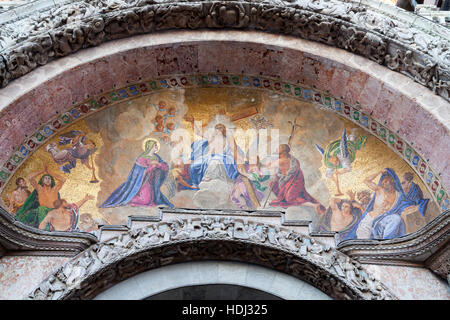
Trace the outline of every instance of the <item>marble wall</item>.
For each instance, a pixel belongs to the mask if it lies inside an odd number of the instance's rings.
[[[39,283],[70,259],[66,257],[44,257],[22,256],[5,256],[0,259],[0,300],[18,300],[26,298],[33,288],[39,285]]]
[[[376,278],[388,287],[399,299],[406,300],[450,300],[450,288],[449,284],[428,270],[424,268],[401,266],[375,265],[364,265],[363,267],[369,272],[373,274]]]
[[[428,270],[423,268],[399,266],[363,265],[363,268],[372,274],[383,283],[401,300],[450,300],[450,287],[445,281],[439,278]],[[0,259],[0,300],[15,300],[27,298],[28,293],[46,277],[70,259],[65,257],[35,257],[7,256]],[[205,263],[196,263],[197,267],[190,266],[189,270],[196,271],[189,278],[191,282],[184,281],[180,285],[207,283],[217,283],[219,276],[222,283],[238,283],[242,285],[257,284],[257,275],[251,277],[243,275],[242,282],[236,281],[235,272],[237,263],[221,263],[221,264],[205,262]],[[307,293],[315,292],[315,289],[304,283],[297,289],[288,286],[290,277],[282,274],[271,280],[268,286],[261,283],[259,289],[272,291],[282,295],[284,291],[285,298],[298,299],[307,298]],[[174,265],[165,271],[156,269],[136,276],[100,295],[98,299],[107,299],[120,288],[132,284],[136,285],[136,279],[146,279],[151,282],[151,278],[149,273],[156,274],[175,272],[178,267]],[[204,271],[210,274],[212,270],[220,269],[220,274],[211,274],[208,281],[202,282],[198,271],[201,264]],[[264,273],[265,268],[244,265],[240,267],[246,273],[250,270],[260,270],[258,277]],[[176,287],[176,282],[172,281],[159,290],[154,288],[151,294]],[[134,293],[140,294],[139,298],[145,298],[147,293],[139,285],[139,290]],[[212,263],[213,267],[209,271],[203,267]],[[279,281],[284,282],[284,286],[280,286]],[[315,296],[320,297],[319,292]]]

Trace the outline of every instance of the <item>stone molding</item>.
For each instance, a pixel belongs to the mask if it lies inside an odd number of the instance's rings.
[[[83,251],[93,244],[97,242],[97,238],[93,234],[82,232],[50,232],[41,230],[27,226],[16,220],[8,213],[4,209],[0,207],[0,250],[3,246],[3,255],[14,255],[41,256],[74,256]]]
[[[251,210],[229,209],[202,209],[194,208],[196,209],[186,208],[162,208],[160,211],[161,215],[168,213],[182,214],[203,215],[210,215],[233,216],[239,216],[252,217],[250,216],[259,217],[282,217],[284,210],[270,210],[266,209],[256,210]]]
[[[397,299],[388,289],[371,275],[366,273],[358,262],[327,245],[323,245],[315,240],[284,228],[238,219],[215,217],[204,217],[191,219],[177,219],[131,230],[115,238],[94,245],[65,264],[46,279],[30,293],[28,299],[90,299],[111,286],[136,274],[162,266],[187,261],[215,260],[238,261],[265,266],[291,275],[311,284],[326,294],[337,299]]]
[[[447,275],[450,271],[449,265],[445,259],[450,252],[448,246],[450,239],[450,219],[447,211],[435,219],[428,225],[417,231],[401,238],[390,240],[352,240],[340,243],[335,236],[337,232],[313,232],[311,220],[286,220],[284,213],[280,211],[281,218],[278,226],[293,230],[293,227],[307,227],[304,233],[318,241],[324,241],[350,257],[364,264],[373,264],[418,267],[426,267],[444,279],[447,279]],[[209,210],[203,209],[161,208],[159,216],[129,216],[127,225],[113,226],[102,226],[96,234],[102,243],[118,235],[117,234],[109,235],[110,230],[125,233],[135,227],[135,221],[140,227],[142,222],[155,222],[164,221],[164,214],[179,215],[184,218],[190,215],[203,217],[208,216],[232,216],[239,219],[246,219],[250,217],[276,217],[275,213],[271,216],[264,210],[254,210],[249,213],[239,210]]]
[[[292,229],[289,227],[308,227],[307,235],[316,240],[327,238],[333,238],[337,250],[364,264],[373,264],[426,267],[445,279],[450,271],[450,265],[446,260],[450,255],[450,249],[448,245],[450,242],[450,210],[447,210],[419,230],[415,232],[402,237],[390,240],[374,240],[364,239],[339,242],[336,236],[337,232],[314,232],[311,220],[287,220],[284,212],[278,210],[278,216],[281,215],[279,225]],[[233,210],[225,209],[221,210],[166,208],[161,208],[159,217],[148,217],[147,220],[156,221],[164,220],[162,215],[165,213],[185,215],[187,214],[198,215],[220,215],[237,216],[241,219],[248,216],[263,217],[271,216],[276,217],[277,211],[268,211],[274,215],[268,215],[266,210],[254,210],[249,213],[238,210]],[[127,227],[132,228],[134,221],[144,221],[145,217],[134,216],[136,217],[129,217]]]
[[[426,225],[421,229],[415,232],[399,238],[387,240],[350,240],[342,242],[337,245],[336,249],[363,263],[367,263],[399,265],[404,265],[409,262],[412,265],[423,265],[430,266],[427,262],[433,260],[434,254],[438,251],[448,257],[450,250],[448,245],[450,241],[450,219],[449,210],[447,210]],[[448,263],[438,266],[446,270],[448,274],[450,271],[450,267]],[[438,267],[435,263],[432,271]],[[446,279],[446,275],[442,278]]]
[[[428,259],[424,264],[431,270],[442,278],[446,280],[450,286],[450,249],[448,245],[442,248]]]
[[[450,220],[449,209],[437,217],[431,222],[419,230],[403,237],[390,240],[371,240],[367,239],[355,240],[351,240],[339,243],[335,232],[313,232],[311,221],[305,220],[286,220],[285,214],[281,212],[280,225],[288,227],[308,227],[307,234],[315,240],[329,238],[334,238],[337,250],[364,264],[396,265],[401,266],[424,267],[428,268],[444,279],[448,279],[446,275],[450,273],[450,249],[448,245],[450,242]],[[248,214],[244,212],[240,214],[238,210],[222,210],[212,210],[208,212],[208,210],[190,209],[172,209],[162,208],[159,219],[162,220],[162,213],[204,215],[240,215],[241,219]],[[264,210],[256,210],[250,213],[252,215],[261,217],[268,216]],[[131,228],[135,217],[130,217],[127,227]],[[153,221],[157,221],[157,217],[153,217]]]
[[[220,29],[234,28],[246,30],[250,29],[295,36],[340,48],[365,57],[409,77],[450,102],[450,54],[449,45],[450,31],[423,18],[393,7],[391,13],[369,5],[370,1],[308,0],[258,0],[222,1],[200,0],[196,1],[142,0],[73,0],[63,5],[34,11],[33,15],[2,23],[0,34],[0,84],[3,88],[11,81],[56,58],[68,55],[81,49],[98,45],[109,40],[128,37],[139,34],[175,29],[199,29],[203,28]]]

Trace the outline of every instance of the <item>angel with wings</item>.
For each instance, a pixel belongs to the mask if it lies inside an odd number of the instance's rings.
[[[55,162],[59,165],[60,170],[66,173],[70,173],[71,169],[75,168],[78,160],[89,169],[93,172],[91,183],[98,182],[95,176],[95,170],[92,157],[91,158],[91,164],[89,161],[92,154],[96,152],[97,148],[95,144],[91,139],[87,138],[86,134],[82,131],[72,130],[60,136],[58,144],[61,146],[66,145],[70,145],[70,148],[59,149],[57,144],[53,142],[47,145],[46,149],[50,154]]]
[[[351,171],[351,165],[354,161],[356,157],[356,152],[362,148],[367,141],[367,137],[365,136],[356,137],[357,128],[353,128],[351,134],[347,135],[345,128],[340,140],[336,140],[327,145],[325,149],[316,144],[317,150],[321,153],[323,162],[327,169],[325,174],[327,178],[331,179],[335,182],[337,190],[336,196],[342,196],[343,194],[340,189],[338,175],[346,173]]]

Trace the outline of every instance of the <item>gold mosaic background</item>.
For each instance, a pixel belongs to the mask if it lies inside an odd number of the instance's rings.
[[[298,124],[297,130],[291,141],[292,155],[299,160],[305,177],[306,190],[326,207],[336,192],[336,186],[332,180],[325,178],[325,167],[322,162],[322,157],[315,147],[316,144],[324,148],[331,142],[340,139],[344,128],[349,134],[353,128],[357,128],[357,136],[364,135],[369,138],[364,147],[356,153],[356,159],[352,164],[352,171],[339,177],[342,192],[349,190],[356,192],[369,189],[362,181],[368,176],[387,167],[393,168],[401,180],[405,172],[414,172],[405,162],[379,140],[350,122],[329,111],[319,110],[311,104],[257,90],[247,90],[232,88],[195,88],[183,90],[169,90],[123,102],[77,122],[61,133],[76,130],[85,131],[89,139],[93,140],[98,149],[94,156],[96,175],[99,183],[90,183],[92,172],[78,161],[76,166],[70,174],[62,173],[45,148],[51,142],[58,142],[59,135],[53,137],[31,156],[17,171],[1,195],[2,201],[15,187],[16,177],[25,177],[32,172],[41,170],[44,163],[48,164],[50,170],[64,176],[67,180],[60,192],[61,196],[70,203],[78,201],[87,193],[95,196],[96,200],[87,201],[79,213],[89,213],[94,218],[102,219],[106,223],[114,224],[125,223],[128,215],[143,214],[156,214],[155,208],[138,208],[122,207],[103,209],[98,208],[118,186],[125,181],[138,156],[142,153],[142,142],[150,137],[157,138],[161,143],[161,150],[157,153],[172,168],[170,133],[155,133],[156,127],[155,118],[158,114],[157,107],[160,101],[165,101],[169,108],[174,107],[176,112],[167,122],[175,123],[177,127],[187,129],[194,138],[192,124],[187,120],[194,119],[210,126],[215,123],[224,123],[229,127],[245,129],[254,128],[257,121],[261,127],[279,129],[281,143],[287,143],[292,128],[289,120]],[[177,193],[170,201],[177,207],[196,207],[191,198],[194,191]],[[416,222],[416,230],[440,213],[435,204],[430,200],[425,220]],[[424,198],[431,198],[421,180],[414,174],[414,182],[419,185],[424,194]],[[167,189],[164,185],[160,190],[167,195]],[[230,200],[228,208],[236,208]],[[30,192],[33,187],[27,182]],[[245,150],[245,145],[239,146]]]

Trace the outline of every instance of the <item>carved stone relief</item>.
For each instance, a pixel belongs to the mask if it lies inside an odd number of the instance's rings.
[[[280,1],[276,0],[258,1],[214,1],[204,0],[193,3],[188,1],[106,0],[104,1],[74,1],[64,6],[36,13],[26,18],[3,24],[0,33],[0,82],[2,87],[6,86],[9,82],[23,75],[55,58],[73,53],[80,49],[97,45],[105,41],[140,34],[172,29],[227,28],[254,29],[277,33],[292,35],[338,47],[366,57],[410,77],[449,101],[450,61],[449,43],[445,33],[424,30],[396,18],[381,14],[370,7],[362,4],[351,2],[312,0]]]
[[[385,286],[362,270],[361,266],[358,262],[326,245],[289,230],[259,223],[226,217],[204,217],[188,219],[177,219],[132,230],[115,238],[94,245],[67,263],[44,281],[29,295],[29,299],[90,299],[106,288],[131,276],[147,270],[178,262],[214,259],[248,262],[266,266],[292,275],[308,282],[327,294],[337,299],[397,299]]]

